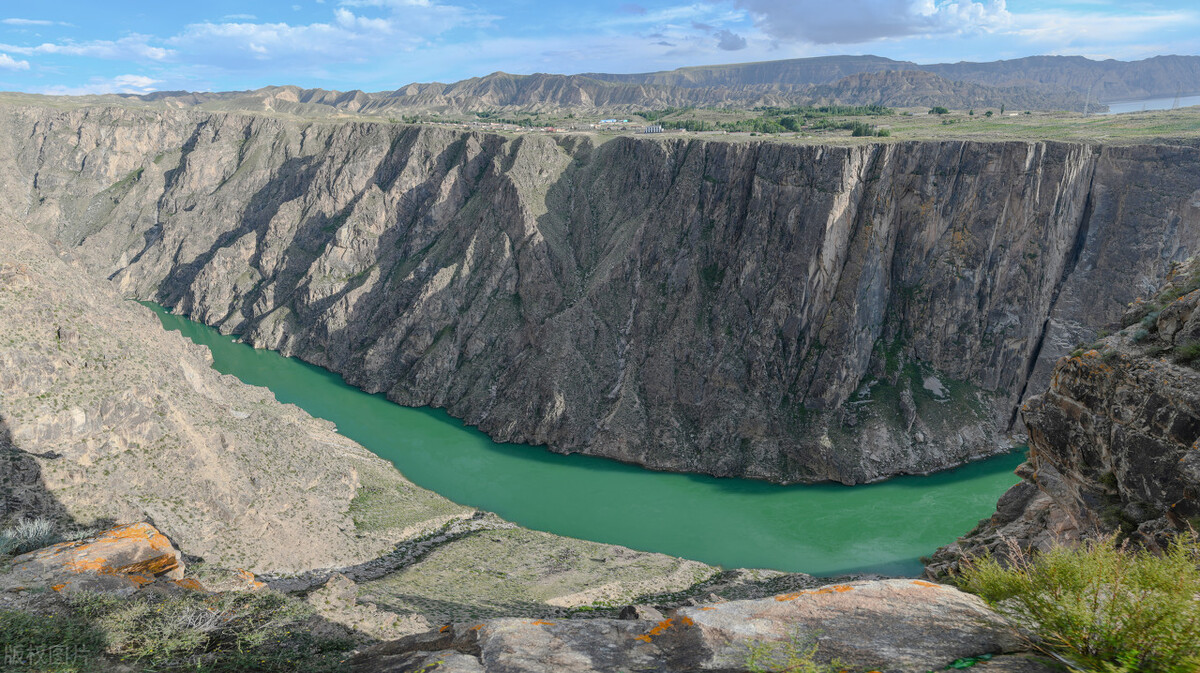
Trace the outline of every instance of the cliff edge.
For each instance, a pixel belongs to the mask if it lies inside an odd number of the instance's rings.
[[[1017,470],[1024,480],[1001,497],[995,514],[958,542],[938,551],[926,572],[935,575],[953,571],[962,557],[1000,551],[1012,542],[1024,549],[1048,549],[1052,544],[1115,534],[1155,549],[1169,537],[1197,528],[1200,523],[1200,352],[1200,257],[1174,267],[1163,286],[1151,298],[1135,300],[1124,314],[1121,331],[1075,350],[1056,365],[1048,391],[1028,399],[1022,411],[1029,434],[1029,460]]]

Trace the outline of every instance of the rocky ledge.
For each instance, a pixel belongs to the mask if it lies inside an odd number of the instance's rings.
[[[1021,652],[1024,645],[1011,628],[977,598],[947,586],[923,581],[894,579],[838,584],[756,600],[734,601],[681,608],[658,620],[540,620],[502,619],[445,625],[441,629],[375,646],[349,660],[354,673],[404,673],[435,669],[447,673],[654,671],[663,673],[693,671],[745,671],[752,665],[754,656],[785,656],[811,643],[817,644],[816,659],[824,662],[837,661],[851,671],[925,671],[944,668],[956,661],[975,660],[980,671],[1047,671],[1046,664]]]
[[[937,670],[968,661],[982,671],[1037,672],[1053,670],[1030,653],[1017,631],[978,598],[946,585],[911,579],[881,579],[833,584],[756,599],[698,603],[661,612],[644,606],[629,606],[618,619],[573,617],[501,618],[455,623],[381,643],[376,640],[397,629],[381,626],[396,615],[358,607],[340,612],[328,606],[339,601],[354,604],[353,583],[339,575],[305,600],[317,610],[305,628],[335,630],[361,643],[343,663],[353,673],[404,673],[436,670],[445,673],[584,673],[616,671],[696,672],[777,669],[770,663],[815,651],[815,660],[855,671],[898,672]],[[204,582],[186,573],[183,557],[168,538],[150,524],[144,522],[117,527],[77,541],[60,543],[19,556],[0,566],[0,607],[17,602],[26,610],[45,611],[63,597],[80,592],[109,595],[111,601],[143,599],[149,593],[162,597],[190,591],[219,603],[218,592],[271,591],[249,574]],[[158,601],[155,609],[170,610],[173,603]]]
[[[1200,524],[1200,326],[1200,259],[1194,258],[1176,267],[1155,296],[1133,302],[1122,320],[1123,330],[1075,350],[1057,363],[1049,390],[1028,400],[1022,411],[1029,434],[1029,460],[1017,470],[1023,480],[1000,499],[996,513],[959,541],[937,552],[927,571],[933,576],[954,571],[962,557],[1000,551],[1011,543],[1022,548],[1044,550],[1053,544],[1113,534],[1156,549],[1168,538]]]

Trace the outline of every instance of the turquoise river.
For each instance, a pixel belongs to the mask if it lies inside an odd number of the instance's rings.
[[[878,484],[850,487],[834,484],[781,486],[758,481],[657,472],[596,457],[556,454],[539,447],[498,443],[440,410],[404,407],[347,385],[339,375],[271,351],[255,349],[208,327],[149,304],[165,326],[212,350],[214,369],[271,390],[277,399],[335,423],[339,432],[393,463],[409,480],[459,503],[487,510],[528,528],[683,557],[728,567],[769,568],[823,575],[859,572],[910,575],[921,573],[919,558],[954,540],[993,512],[998,496],[1019,480],[1012,473],[1023,457],[1015,452],[934,475],[900,477]]]

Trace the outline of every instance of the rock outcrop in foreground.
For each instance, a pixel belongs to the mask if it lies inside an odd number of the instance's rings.
[[[961,556],[1004,551],[1008,539],[1025,549],[1046,549],[1053,544],[1115,533],[1154,548],[1172,536],[1200,526],[1200,345],[1200,257],[1176,267],[1155,296],[1134,302],[1123,318],[1124,330],[1080,348],[1056,365],[1049,390],[1029,399],[1022,411],[1029,434],[1030,458],[1017,472],[1025,479],[1000,498],[996,513],[963,539],[938,552],[928,570],[934,574],[953,570]]]
[[[1014,631],[975,597],[943,585],[916,580],[879,580],[835,585],[758,600],[726,602],[682,608],[660,621],[596,619],[572,620],[530,620],[504,619],[449,625],[437,631],[382,644],[362,652],[349,662],[354,673],[408,673],[441,662],[436,669],[448,673],[604,673],[616,671],[655,671],[661,673],[746,670],[751,647],[784,648],[816,641],[818,661],[840,660],[849,670],[922,671],[940,669],[960,659],[1022,651],[1023,646]],[[1000,656],[977,668],[981,671],[1053,671],[1031,658]]]
[[[57,592],[97,591],[128,594],[159,580],[172,581],[184,580],[185,567],[180,553],[166,536],[147,523],[135,523],[120,526],[81,540],[60,543],[15,557],[0,578],[0,590],[13,591],[23,587],[49,587]]]
[[[153,300],[250,341],[337,371],[352,384],[403,404],[441,406],[498,439],[600,455],[657,468],[793,482],[832,479],[853,483],[942,469],[1003,450],[1025,391],[1043,388],[1055,359],[1115,319],[1141,286],[1156,285],[1171,262],[1200,247],[1200,150],[1188,147],[946,142],[881,143],[851,147],[619,138],[598,145],[587,136],[504,136],[365,122],[307,122],[229,114],[96,108],[69,110],[11,106],[0,111],[0,211],[80,257],[96,276],[111,277],[127,296]]]

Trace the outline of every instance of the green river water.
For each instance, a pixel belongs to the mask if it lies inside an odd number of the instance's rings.
[[[254,349],[208,327],[149,304],[166,327],[212,350],[214,368],[250,384],[269,388],[280,402],[295,404],[313,415],[336,423],[339,432],[393,463],[409,480],[459,503],[488,510],[525,527],[562,535],[664,553],[728,567],[768,568],[827,576],[860,571],[914,576],[923,570],[918,558],[956,539],[993,512],[999,495],[1019,480],[1012,472],[1023,459],[1020,453],[1004,455],[931,476],[901,477],[877,484],[850,487],[834,484],[781,486],[758,481],[657,472],[596,457],[555,454],[536,446],[497,443],[440,410],[403,407],[345,384],[340,375],[271,351]]]

